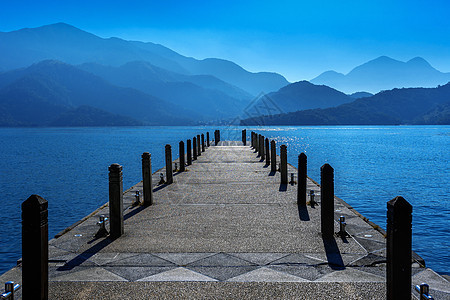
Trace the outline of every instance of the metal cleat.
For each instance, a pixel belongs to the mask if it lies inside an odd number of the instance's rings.
[[[318,204],[314,199],[315,199],[315,194],[314,190],[310,190],[310,195],[309,193],[310,200],[310,204],[313,209],[317,203]]]
[[[14,300],[14,294],[20,287],[20,285],[18,284],[14,284],[14,282],[13,281],[9,281],[5,283],[5,292],[0,295],[0,299],[3,299]]]
[[[422,285],[417,285],[416,284],[415,289],[419,294],[419,299],[422,300],[433,300],[434,298],[430,295],[429,294],[429,285],[425,283],[420,284]]]
[[[135,190],[135,201],[132,205],[133,207],[138,206],[141,204],[140,199],[140,193],[138,189],[136,192]]]
[[[105,237],[109,234],[107,230],[106,229],[106,222],[108,219],[109,218],[104,215],[103,214],[99,216],[99,222],[97,222],[97,225],[101,227],[99,228],[98,232],[95,234],[95,238],[97,238]]]
[[[164,178],[164,174],[162,173],[160,173],[160,180],[158,184],[164,184],[165,182]]]
[[[339,221],[340,229],[338,233],[336,234],[342,238],[348,237],[350,236],[346,231],[346,227],[345,216],[340,216]]]

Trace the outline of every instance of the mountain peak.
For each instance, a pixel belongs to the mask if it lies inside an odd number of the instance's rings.
[[[407,64],[417,66],[428,67],[428,68],[432,67],[424,58],[420,57],[416,57],[406,62]]]
[[[398,64],[402,64],[402,62],[398,60],[391,58],[387,56],[381,56],[379,57],[374,59],[367,62],[360,66],[355,68],[356,69],[362,66],[371,65],[389,65]]]
[[[450,74],[440,72],[431,66],[426,60],[421,57],[415,57],[406,62],[397,60],[386,56],[381,56],[352,69],[347,75],[341,75],[327,71],[310,81],[315,84],[324,84],[342,91],[349,93],[365,90],[372,93],[376,93],[382,90],[389,90],[394,88],[411,87],[434,87],[449,81]]]

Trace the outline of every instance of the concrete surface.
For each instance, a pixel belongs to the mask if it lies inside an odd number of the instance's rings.
[[[184,173],[174,173],[174,183],[170,185],[155,185],[159,180],[159,173],[165,174],[165,169],[153,173],[154,193],[154,205],[150,207],[131,207],[136,189],[142,193],[142,182],[127,190],[124,195],[125,234],[112,242],[108,237],[97,239],[93,237],[97,230],[98,214],[109,214],[107,205],[100,209],[70,230],[49,242],[49,293],[51,299],[281,299],[385,299],[385,239],[382,233],[365,221],[347,204],[335,197],[335,220],[341,215],[346,216],[347,230],[350,236],[345,239],[337,236],[328,240],[322,239],[320,232],[320,204],[314,208],[299,208],[296,203],[297,185],[280,185],[280,172],[273,174],[250,147],[239,146],[239,142],[222,142],[217,146],[210,146]],[[435,299],[450,299],[450,283],[430,269],[421,268],[418,263],[413,263],[413,284],[427,282]],[[21,283],[21,271],[19,266],[2,275],[0,280],[14,280]],[[316,201],[320,203],[320,188],[309,178],[307,192],[313,188],[316,192]],[[296,169],[289,164],[288,171],[297,174]],[[339,224],[335,221],[335,232],[339,231]]]

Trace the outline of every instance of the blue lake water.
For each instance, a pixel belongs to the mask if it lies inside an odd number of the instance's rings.
[[[413,205],[413,249],[424,258],[428,266],[439,272],[450,274],[450,182],[450,168],[448,163],[450,156],[450,126],[403,126],[281,127],[247,127],[248,138],[252,130],[288,146],[288,161],[295,166],[298,153],[305,152],[308,157],[308,175],[316,181],[320,180],[320,166],[328,162],[335,170],[335,193],[372,221],[386,228],[386,202],[399,195],[403,197]],[[212,139],[215,129],[220,129],[222,140],[241,140],[241,127],[154,127],[116,128],[0,128],[0,193],[1,197],[0,256],[0,274],[12,267],[21,255],[21,203],[32,194],[39,194],[49,201],[49,238],[91,212],[108,201],[108,165],[119,162],[123,167],[125,189],[141,180],[141,154],[147,151],[152,153],[152,165],[154,172],[163,166],[165,144],[172,144],[176,158],[178,142],[209,131]]]

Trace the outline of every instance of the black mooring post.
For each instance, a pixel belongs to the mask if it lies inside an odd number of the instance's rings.
[[[205,138],[204,134],[201,134],[201,151],[204,152],[205,152]]]
[[[251,135],[251,145],[254,150],[256,148],[255,143],[255,134],[252,130]]]
[[[271,144],[271,172],[275,172],[277,171],[276,158],[276,143],[273,139],[270,144]]]
[[[206,138],[207,142],[206,140],[207,146],[208,147],[210,147],[210,141],[209,132],[207,132],[206,134]]]
[[[110,238],[115,239],[119,237],[124,233],[123,212],[123,181],[122,166],[116,163],[109,166],[109,203],[110,225]]]
[[[192,147],[193,151],[193,160],[197,160],[197,138],[195,137],[193,137],[193,143]]]
[[[246,134],[246,129],[243,129],[242,132],[242,141],[244,146],[246,146],[246,139],[247,141]]]
[[[197,156],[201,156],[201,148],[200,143],[201,145],[201,140],[200,135],[197,135]]]
[[[219,130],[215,130],[215,145],[217,146],[220,141],[220,132]]]
[[[298,182],[297,201],[298,205],[302,206],[306,206],[306,202],[307,182],[307,157],[305,153],[301,153],[298,157]]]
[[[288,184],[288,176],[287,157],[287,146],[285,145],[281,145],[280,148],[280,166],[281,180],[281,184]]]
[[[152,179],[151,158],[151,154],[145,151],[142,155],[142,165],[143,187],[143,205],[145,206],[149,206],[153,204],[153,198]]]
[[[328,238],[332,238],[334,234],[334,169],[328,164],[324,164],[321,168],[321,185],[320,189],[321,193],[321,232],[323,237]]]
[[[265,138],[265,155],[266,165],[270,165],[270,152],[269,139],[267,138]]]
[[[262,137],[261,134],[258,134],[257,137],[257,153],[258,153],[257,157],[260,157],[261,155],[261,141]]]
[[[179,158],[180,168],[180,172],[184,172],[185,170],[185,158],[184,143],[185,142],[181,141],[179,143]]]
[[[265,159],[265,137],[261,135],[260,145],[260,149],[261,161],[264,161]]]
[[[22,203],[22,293],[23,299],[48,299],[48,202],[43,198],[37,195],[32,195]]]
[[[167,144],[165,146],[165,153],[166,171],[166,183],[168,184],[172,184],[173,182],[173,175],[172,158],[171,145]]]
[[[192,163],[192,148],[191,141],[189,138],[187,141],[187,165],[191,165]]]
[[[412,249],[412,206],[402,197],[397,197],[387,202],[387,264],[386,268],[387,292],[387,299],[411,299],[411,271]]]

